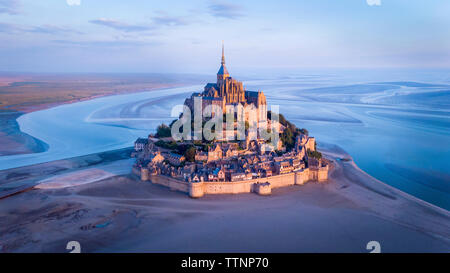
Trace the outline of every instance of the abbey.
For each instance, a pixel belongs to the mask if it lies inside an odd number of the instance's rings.
[[[264,93],[260,91],[246,91],[243,86],[243,83],[231,77],[225,64],[224,48],[222,45],[222,56],[221,65],[217,74],[217,83],[207,83],[202,93],[193,93],[191,97],[185,100],[185,104],[193,111],[195,97],[200,97],[202,100],[202,108],[204,109],[209,105],[218,106],[224,114],[228,106],[243,106],[244,109],[249,107],[256,111],[256,122],[267,121],[267,102]],[[247,115],[246,120],[250,119]]]

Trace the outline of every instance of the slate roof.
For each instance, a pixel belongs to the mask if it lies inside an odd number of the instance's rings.
[[[222,64],[217,74],[220,75],[228,74],[229,76],[229,73],[225,65],[223,64]]]
[[[258,96],[258,92],[256,91],[245,91],[245,95],[248,97],[253,97],[257,98]]]

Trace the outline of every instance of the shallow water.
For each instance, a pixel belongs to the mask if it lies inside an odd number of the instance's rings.
[[[258,75],[265,80],[248,80],[243,83],[248,90],[264,90],[269,104],[279,104],[281,113],[298,126],[305,128],[322,143],[331,143],[339,145],[351,155],[360,168],[384,182],[431,203],[450,210],[450,129],[450,71],[378,71],[319,71],[315,73],[295,72]],[[49,150],[43,153],[0,157],[0,169],[5,169],[130,146],[138,136],[143,137],[154,130],[159,123],[171,121],[170,112],[172,106],[182,103],[191,92],[202,90],[204,84],[197,86],[107,97],[62,106],[23,115],[18,120],[21,130],[49,144]]]
[[[275,80],[265,86],[252,82],[249,86],[264,90],[270,104],[280,104],[281,112],[290,120],[294,121],[297,126],[307,128],[312,136],[317,137],[319,143],[336,143],[352,156],[359,167],[371,175],[388,184],[419,198],[450,210],[450,84],[450,73],[443,71],[430,74],[407,71],[400,73],[379,73],[356,75],[345,73],[339,76],[320,76],[307,79],[293,75],[287,80]]]

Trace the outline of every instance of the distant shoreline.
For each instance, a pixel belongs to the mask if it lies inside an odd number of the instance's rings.
[[[147,89],[137,90],[124,91],[115,93],[111,93],[99,95],[94,95],[72,100],[56,102],[40,104],[25,106],[21,106],[17,108],[24,114],[33,112],[47,109],[63,105],[81,102],[104,97],[119,95],[138,93],[155,91],[168,88],[175,88],[179,87],[188,86],[188,84],[173,84],[175,85],[170,85]],[[14,108],[10,108],[14,111],[20,112]]]
[[[164,82],[164,79],[153,81],[162,81],[155,83],[139,83],[143,87],[137,88],[135,82],[131,80],[128,84],[122,84],[117,90],[109,85],[114,84],[104,80],[105,87],[105,91],[99,91],[99,86],[95,85],[95,89],[91,91],[81,91],[80,97],[73,99],[69,99],[75,91],[69,93],[65,90],[71,82],[66,80],[67,75],[60,75],[61,79],[53,79],[49,80],[47,75],[39,76],[26,75],[28,76],[16,76],[0,77],[0,95],[2,95],[2,102],[0,102],[0,144],[0,156],[37,153],[44,152],[48,149],[48,144],[41,140],[22,132],[16,120],[22,115],[28,113],[47,109],[63,105],[85,101],[108,96],[147,92],[168,88],[172,88],[186,86],[190,84],[191,78],[185,81],[177,82],[172,79]],[[39,90],[44,89],[47,84],[63,85],[58,87],[61,91],[55,90],[55,98],[52,98],[53,102],[41,102],[48,99],[46,94],[42,94],[42,97],[37,96],[34,101],[27,98],[28,94],[35,93],[39,93]],[[25,90],[23,94],[4,95],[13,92],[20,92],[25,89],[35,90],[32,92]],[[89,78],[84,85],[89,86],[97,82],[92,83],[92,79]],[[76,78],[71,80],[79,85]],[[113,79],[114,81],[120,80],[121,78],[117,75],[118,79]],[[12,104],[8,104],[8,101],[16,101]],[[80,75],[82,81],[83,77],[88,77],[85,75]],[[79,89],[84,89],[89,87],[82,87]],[[64,93],[61,98],[60,92]],[[39,86],[40,82],[44,87]]]

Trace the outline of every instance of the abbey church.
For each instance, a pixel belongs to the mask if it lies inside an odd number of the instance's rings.
[[[186,99],[185,103],[193,112],[194,104],[194,97],[201,97],[202,101],[202,110],[209,105],[214,105],[220,107],[220,108],[224,114],[228,106],[236,106],[240,104],[245,108],[251,107],[257,112],[257,122],[266,121],[267,117],[267,105],[266,98],[263,92],[259,91],[246,91],[243,86],[243,83],[231,77],[225,64],[224,48],[222,45],[222,54],[221,65],[217,74],[217,83],[208,83],[205,87],[203,93],[193,93],[190,98]]]

